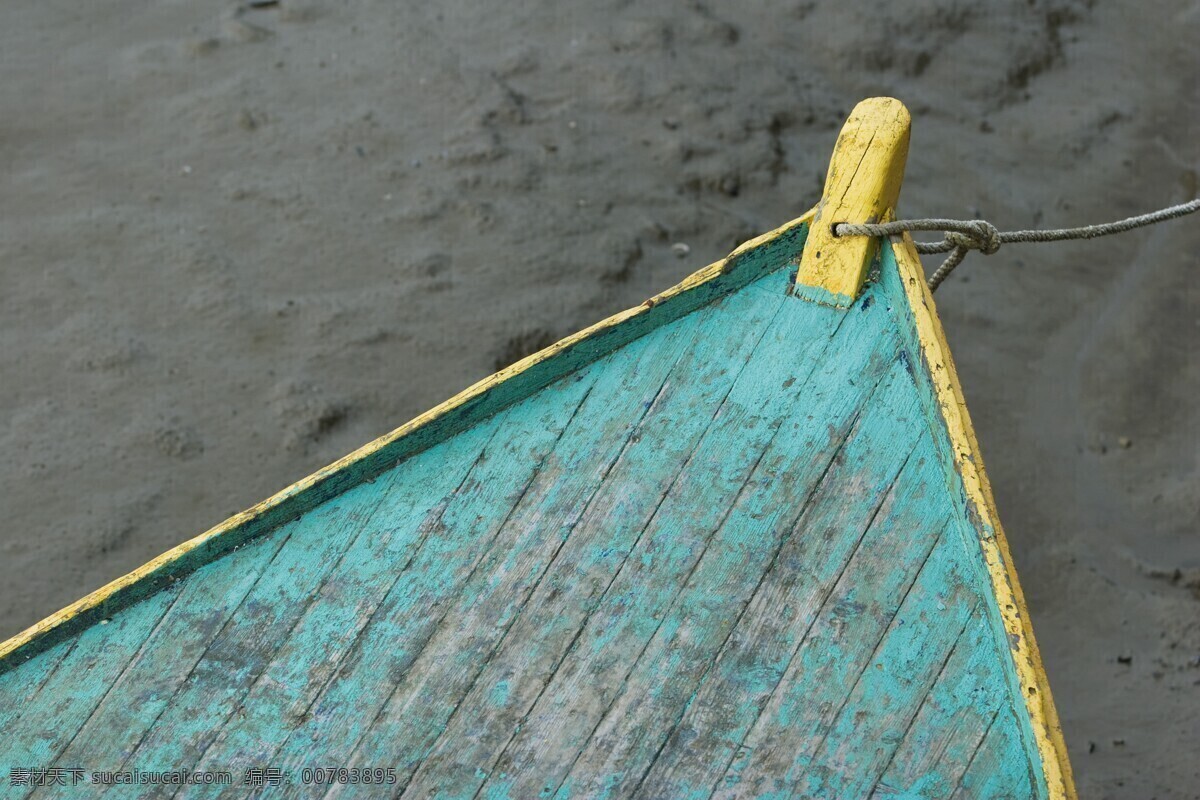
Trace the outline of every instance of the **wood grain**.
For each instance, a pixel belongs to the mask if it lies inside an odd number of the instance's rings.
[[[971,758],[1006,698],[1003,691],[1004,681],[994,670],[998,659],[987,625],[977,611],[931,690],[926,694],[919,711],[894,752],[872,796],[878,798],[921,796],[931,798],[947,798],[955,790]]]
[[[346,462],[343,487],[293,518],[266,526],[217,559],[206,557],[168,582],[89,607],[112,610],[106,625],[63,622],[48,639],[27,639],[0,678],[0,718],[18,766],[232,770],[276,765],[293,775],[275,796],[377,796],[370,784],[302,785],[303,767],[392,768],[398,781],[386,791],[409,797],[831,797],[1064,796],[1062,764],[1047,765],[1046,708],[1036,654],[947,357],[929,342],[931,307],[914,310],[912,264],[884,247],[879,274],[845,309],[797,298],[781,240],[793,231],[753,244],[738,255],[757,272],[716,292],[714,276],[682,292],[707,291],[645,329],[588,341],[594,356],[563,348],[485,390],[474,412],[445,410],[412,436],[432,437],[377,471]],[[180,797],[239,796],[240,786],[179,788]],[[172,796],[172,790],[140,785],[122,796]],[[562,370],[552,381],[534,367],[552,363]]]
[[[914,354],[918,354],[917,386],[927,414],[939,432],[938,441],[950,491],[954,494],[969,547],[979,553],[974,559],[990,596],[982,607],[995,637],[1011,651],[1002,664],[1010,690],[1025,706],[1021,724],[1029,723],[1022,741],[1039,776],[1034,784],[1056,800],[1075,800],[1076,793],[1063,734],[1014,563],[1005,536],[949,346],[911,236],[907,235],[881,249],[881,289],[898,313],[898,327]]]
[[[725,258],[698,271],[671,288],[539,351],[480,381],[427,412],[252,507],[168,551],[0,644],[0,674],[30,659],[73,634],[113,614],[256,537],[272,531],[361,482],[371,480],[394,465],[461,432],[541,389],[665,324],[675,321],[771,272],[785,267],[803,245],[813,210],[771,231],[745,242]]]
[[[818,205],[796,279],[796,292],[807,299],[846,308],[859,296],[871,263],[879,249],[878,240],[868,237],[836,237],[832,226],[838,223],[861,223],[887,221],[895,207],[904,173],[910,137],[910,116],[903,104],[892,98],[865,99],[856,106],[839,134],[829,166],[821,201]]]
[[[720,304],[696,331],[695,344],[676,365],[664,391],[655,402],[576,527],[536,589],[520,620],[489,662],[460,708],[491,707],[491,713],[484,719],[465,713],[457,714],[441,735],[442,746],[433,751],[414,777],[409,790],[419,796],[424,786],[455,794],[473,791],[481,782],[474,764],[493,761],[547,685],[566,653],[593,615],[627,558],[635,551],[645,530],[739,380],[744,375],[761,339],[777,333],[772,324],[787,295],[777,290],[769,300],[747,293]],[[736,318],[745,321],[747,336],[722,335]],[[677,391],[677,383],[696,387],[694,391]]]
[[[197,664],[282,545],[285,537],[272,537],[254,541],[234,556],[238,565],[210,565],[197,572],[194,580],[186,582],[156,628],[148,635],[134,660],[115,682],[103,701],[56,762],[59,766],[91,770],[117,770],[125,763],[148,730],[171,703],[177,691],[189,678]]]

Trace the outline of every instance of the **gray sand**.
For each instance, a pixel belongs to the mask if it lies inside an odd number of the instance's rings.
[[[815,203],[837,129],[858,98],[892,93],[914,111],[914,132],[901,212],[910,216],[986,216],[1003,228],[1094,223],[1195,197],[1200,151],[1200,3],[1174,0],[1153,4],[1025,0],[993,3],[834,4],[632,3],[416,3],[292,0],[254,11],[182,0],[85,2],[6,2],[0,10],[0,409],[0,636],[6,636],[388,430],[511,360],[650,295]],[[1197,428],[1200,223],[1192,219],[1099,242],[1009,247],[990,257],[974,254],[937,294],[1045,655],[1084,798],[1200,798],[1200,484]]]

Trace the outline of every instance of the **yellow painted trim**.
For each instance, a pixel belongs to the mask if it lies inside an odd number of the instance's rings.
[[[909,113],[901,102],[892,98],[883,97],[864,100],[855,107],[840,133],[831,158],[823,194],[802,257],[797,277],[797,293],[808,299],[840,307],[849,307],[860,292],[879,243],[874,237],[837,237],[832,233],[835,222],[872,223],[886,220],[895,208],[905,168],[909,145],[911,120]]]
[[[798,226],[811,222],[815,213],[813,209],[801,216],[767,233],[745,242],[725,258],[694,273],[676,285],[634,307],[618,313],[562,340],[478,382],[441,404],[324,468],[291,485],[267,499],[168,551],[12,637],[0,643],[0,664],[10,654],[68,622],[75,617],[99,606],[110,596],[156,573],[207,542],[242,526],[279,505],[286,500],[309,489],[333,474],[346,469],[402,438],[411,434],[477,397],[576,344],[646,313],[655,306],[672,298],[697,289],[722,275],[731,259],[768,243]]]
[[[999,521],[995,503],[951,354],[912,237],[906,234],[893,245],[901,281],[913,314],[922,355],[933,381],[937,402],[953,448],[955,464],[979,527],[981,546],[1012,654],[1021,692],[1031,721],[1051,800],[1077,800],[1065,742],[1009,547]]]

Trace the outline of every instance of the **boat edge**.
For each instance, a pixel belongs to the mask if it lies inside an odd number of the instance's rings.
[[[296,518],[325,501],[512,405],[582,365],[569,363],[561,375],[537,382],[499,403],[461,428],[435,431],[431,438],[398,457],[379,458],[385,451],[425,431],[455,412],[470,413],[470,405],[533,369],[613,330],[665,306],[732,273],[738,259],[810,224],[816,213],[815,207],[795,218],[738,246],[729,255],[689,275],[684,280],[636,306],[614,314],[480,380],[449,399],[321,469],[293,483],[250,508],[236,514],[97,589],[0,643],[0,676],[79,631],[157,591],[168,581],[176,580]],[[740,284],[735,281],[695,307],[699,308],[737,289]],[[661,314],[656,323],[629,338],[633,340],[674,319],[668,314]],[[683,306],[677,319],[696,309]]]
[[[1063,733],[1007,539],[1000,523],[997,509],[951,352],[912,237],[906,233],[899,242],[891,243],[915,331],[922,361],[933,386],[935,401],[953,452],[954,466],[967,499],[993,592],[996,611],[1000,612],[1022,699],[1026,708],[1043,769],[1043,776],[1050,800],[1078,800]]]

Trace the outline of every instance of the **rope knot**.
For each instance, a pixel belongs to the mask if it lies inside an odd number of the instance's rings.
[[[946,231],[944,240],[958,248],[978,250],[985,254],[993,254],[998,251],[1002,243],[1001,234],[995,226],[985,220],[965,221],[960,230]]]
[[[992,254],[998,251],[1002,243],[1045,242],[1092,238],[1118,233],[1180,217],[1200,210],[1200,198],[1162,209],[1157,211],[1104,224],[1062,229],[1009,231],[1002,233],[986,220],[923,219],[901,220],[879,223],[833,223],[833,236],[893,236],[912,231],[934,231],[943,233],[943,240],[931,242],[916,241],[912,243],[917,254],[950,253],[928,280],[930,291],[934,290],[965,257],[970,250],[978,250],[985,254]]]

